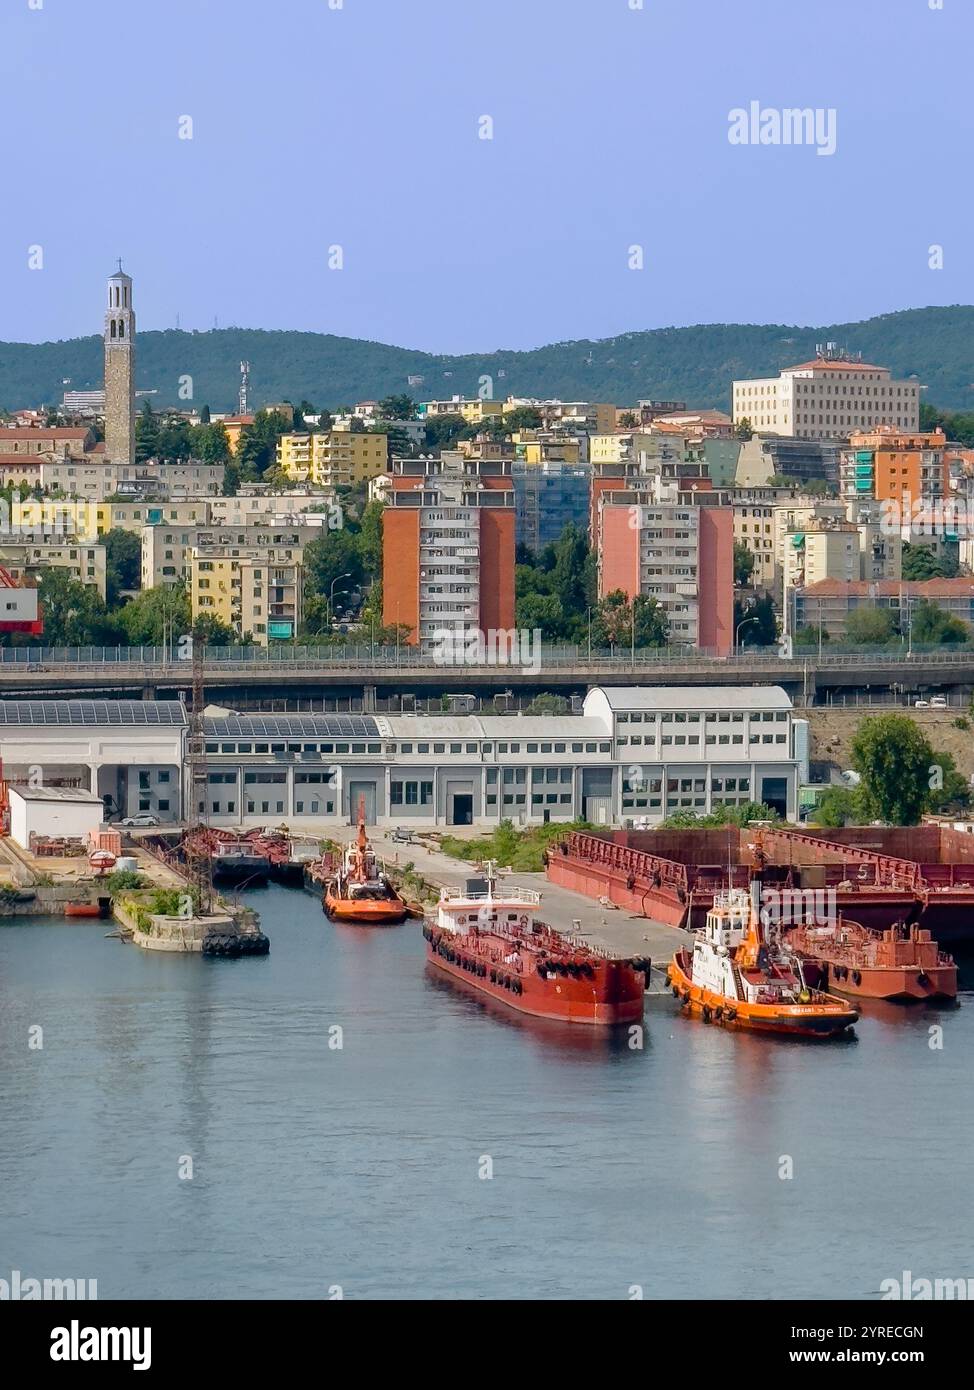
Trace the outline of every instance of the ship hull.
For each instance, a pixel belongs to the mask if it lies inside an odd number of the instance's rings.
[[[344,923],[365,926],[390,926],[400,924],[405,921],[408,915],[406,904],[400,899],[368,900],[345,899],[336,897],[326,892],[322,899],[323,910],[330,919]]]
[[[518,972],[514,967],[490,958],[490,938],[480,939],[481,951],[460,939],[450,940],[427,935],[427,961],[434,969],[472,989],[517,1011],[536,1017],[589,1026],[609,1026],[639,1023],[643,1017],[644,976],[622,961],[603,962],[593,980],[562,975],[543,979],[535,967]],[[510,950],[510,941],[497,948]]]
[[[212,868],[214,880],[226,883],[241,883],[248,880],[255,882],[266,882],[270,874],[270,864],[266,857],[254,855],[241,855],[223,856],[215,855],[212,860]]]
[[[916,1002],[926,1000],[951,1000],[956,998],[958,986],[957,967],[953,965],[932,967],[922,970],[916,966],[871,967],[864,965],[854,969],[844,966],[839,967],[825,959],[807,958],[806,973],[810,965],[819,970],[818,980],[813,981],[817,987],[852,997],[899,1002]]]
[[[841,1036],[858,1021],[859,1013],[854,1006],[844,1009],[838,1005],[807,1004],[785,1005],[753,1004],[740,1000],[730,999],[693,983],[689,971],[689,959],[686,953],[677,953],[670,965],[667,976],[672,992],[689,1014],[724,1027],[782,1036],[823,1039]]]

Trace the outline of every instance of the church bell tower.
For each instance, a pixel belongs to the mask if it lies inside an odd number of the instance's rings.
[[[105,318],[104,341],[105,369],[105,453],[110,462],[121,464],[135,464],[135,397],[134,382],[136,321],[132,301],[132,278],[123,271],[120,259],[118,269],[108,280],[108,306]]]

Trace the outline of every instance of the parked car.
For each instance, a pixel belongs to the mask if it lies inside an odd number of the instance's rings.
[[[930,708],[930,701],[921,698],[914,701],[914,708],[920,709],[921,708]]]
[[[140,814],[124,818],[118,824],[128,827],[144,828],[155,827],[160,824],[159,818],[150,813],[140,813]]]
[[[933,708],[944,709],[948,708],[948,699],[944,696],[933,696],[930,701],[930,707]]]
[[[392,839],[398,842],[409,843],[413,843],[413,835],[411,829],[404,827],[398,826],[393,830]]]

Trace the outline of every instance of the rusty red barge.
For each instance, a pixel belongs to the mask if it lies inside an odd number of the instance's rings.
[[[772,828],[764,832],[768,858],[764,881],[782,886],[834,890],[838,912],[871,932],[884,932],[898,923],[923,928],[939,944],[974,943],[974,838],[937,824],[904,828],[864,827],[819,831]],[[747,887],[753,857],[748,847],[755,835],[750,829],[682,829],[652,831],[572,832],[550,851],[547,872],[551,881],[659,921],[693,930],[702,928],[717,892]]]
[[[487,867],[486,877],[468,881],[465,887],[443,888],[435,915],[427,919],[423,929],[429,965],[459,982],[518,1011],[538,1017],[588,1025],[632,1024],[641,1020],[649,960],[616,960],[600,949],[559,933],[537,919],[540,896],[536,891],[511,887],[497,888],[492,865]]]

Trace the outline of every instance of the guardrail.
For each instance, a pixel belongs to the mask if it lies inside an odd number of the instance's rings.
[[[570,671],[582,674],[626,670],[643,673],[656,669],[767,671],[783,669],[796,674],[807,671],[863,667],[901,667],[907,671],[919,664],[949,667],[969,665],[974,669],[974,648],[914,647],[911,651],[867,649],[782,656],[776,649],[732,657],[668,648],[589,652],[584,646],[539,648],[531,665],[520,662],[442,661],[412,647],[311,647],[282,645],[273,647],[211,647],[204,650],[204,664],[210,671],[344,671],[366,674],[373,671],[459,672],[484,669],[541,672]],[[110,667],[130,667],[151,675],[182,673],[191,678],[192,661],[164,647],[0,648],[0,675],[55,668],[94,670]]]

